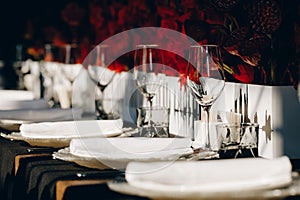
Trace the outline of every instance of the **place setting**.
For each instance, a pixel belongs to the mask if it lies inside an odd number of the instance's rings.
[[[61,159],[74,162],[80,165],[100,169],[110,168],[114,169],[123,170],[130,161],[143,161],[176,160],[180,157],[186,156],[193,153],[191,146],[191,139],[178,136],[169,133],[169,110],[158,105],[152,106],[152,100],[155,95],[164,81],[164,75],[159,73],[159,70],[164,73],[164,68],[157,67],[153,66],[155,62],[153,55],[158,55],[155,48],[158,45],[142,45],[137,47],[136,55],[140,57],[135,59],[136,67],[133,73],[133,77],[138,91],[142,93],[146,100],[145,103],[149,103],[150,107],[136,107],[135,123],[130,125],[134,128],[123,133],[115,137],[81,137],[72,139],[69,146],[54,153],[53,157],[57,159]],[[106,80],[106,76],[110,76],[110,73],[102,72],[95,79],[95,73],[97,68],[93,65],[87,70],[93,70],[89,76],[94,76],[94,80]],[[108,107],[114,102],[109,102],[105,105],[105,101],[96,99],[96,104],[102,108],[96,108],[97,113],[106,111],[105,106]],[[101,55],[102,60],[99,71],[108,69],[103,69],[105,55]],[[103,121],[109,121],[106,117],[111,115],[100,113],[98,118],[104,117]],[[110,81],[109,85],[102,88],[103,93],[108,86],[115,83]],[[103,48],[107,49],[107,46],[103,47],[101,46],[96,50],[99,51]],[[113,111],[113,116],[116,116],[117,111]],[[143,57],[147,58],[147,60],[139,59]],[[146,66],[151,60],[151,65]],[[147,63],[141,63],[142,60]],[[144,64],[145,68],[141,68]],[[123,109],[115,109],[122,111]]]
[[[142,197],[147,197],[151,199],[284,199],[285,197],[292,196],[299,194],[299,174],[291,171],[291,163],[287,157],[282,157],[271,160],[260,158],[248,158],[232,160],[233,159],[183,162],[181,161],[169,162],[167,161],[146,163],[142,162],[132,162],[126,167],[125,175],[108,182],[109,188],[120,193],[130,195],[134,195]]]

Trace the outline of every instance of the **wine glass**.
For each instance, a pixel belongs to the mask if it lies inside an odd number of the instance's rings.
[[[225,85],[225,80],[222,68],[222,64],[220,52],[220,49],[218,45],[195,45],[190,47],[188,65],[187,84],[191,91],[197,103],[202,107],[206,114],[206,124],[205,128],[206,132],[206,140],[203,149],[212,155],[217,154],[212,149],[210,138],[209,127],[209,118],[210,110],[212,106],[219,96],[223,90]]]
[[[147,124],[142,127],[142,131],[141,135],[149,137],[159,137],[158,133],[152,120],[153,98],[163,84],[164,80],[165,73],[163,62],[163,58],[162,54],[158,48],[159,46],[155,44],[144,44],[142,45],[137,45],[136,48],[134,58],[134,79],[139,91],[143,94],[149,104],[149,119]]]
[[[75,80],[79,74],[82,67],[81,60],[82,62],[82,56],[80,47],[76,44],[67,44],[60,46],[59,51],[60,64],[59,62],[60,70],[60,74],[58,86],[56,89],[60,99],[61,107],[66,108],[72,107],[71,103],[72,95],[72,90],[74,83]]]
[[[79,47],[75,44],[67,44],[60,47],[60,53],[59,51],[60,57],[60,64],[63,77],[67,79],[69,82],[71,86],[72,86],[79,73],[82,68],[81,62],[82,58],[80,47]]]
[[[60,73],[59,70],[59,58],[58,53],[59,47],[55,45],[51,44],[45,44],[44,51],[44,56],[43,60],[41,64],[41,72],[43,84],[43,92],[42,96],[47,100],[51,108],[52,107],[57,107],[59,103],[58,104],[59,101],[56,93],[55,92],[55,86],[57,77],[56,75]]]
[[[110,47],[107,45],[97,45],[92,53],[94,53],[90,62],[87,69],[89,77],[97,86],[101,94],[98,95],[95,100],[96,112],[97,118],[100,119],[107,119],[111,117],[106,113],[104,108],[103,107],[104,91],[107,87],[113,80],[116,74],[116,72],[110,69],[107,65],[107,58],[109,53]]]
[[[18,77],[18,88],[19,90],[23,90],[26,89],[24,82],[24,79],[25,73],[29,73],[29,69],[24,70],[24,67],[23,67],[26,60],[25,56],[24,55],[24,49],[23,45],[19,44],[17,44],[15,48],[15,59],[13,63],[13,67]]]

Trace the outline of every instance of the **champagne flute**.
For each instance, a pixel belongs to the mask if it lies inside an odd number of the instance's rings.
[[[145,44],[141,45],[137,45],[136,47],[134,59],[134,79],[139,91],[143,94],[149,104],[149,119],[147,125],[143,126],[141,135],[149,137],[159,137],[158,133],[152,120],[153,98],[163,84],[165,75],[164,72],[163,58],[162,54],[158,48],[158,45],[154,44]]]
[[[113,80],[114,76],[115,78],[116,72],[114,71],[109,69],[109,66],[107,66],[107,59],[110,48],[108,45],[97,45],[92,53],[96,54],[92,56],[91,64],[89,64],[87,70],[89,77],[97,86],[97,87],[101,93],[102,97],[99,96],[95,98],[96,114],[98,119],[107,119],[111,117],[105,112],[105,111],[103,107],[104,91],[107,87]]]
[[[210,126],[209,121],[210,117],[209,116],[211,107],[220,95],[224,88],[225,84],[225,80],[222,68],[221,61],[220,49],[218,45],[196,45],[190,47],[188,65],[187,84],[191,91],[197,103],[202,107],[206,114],[206,124],[205,128],[206,132],[206,137],[205,146],[203,147],[204,151],[211,153],[211,155],[218,154],[212,150],[210,138],[209,127]]]

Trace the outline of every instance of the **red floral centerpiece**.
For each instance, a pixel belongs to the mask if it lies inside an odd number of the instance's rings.
[[[113,0],[109,1],[97,0],[92,0],[84,2],[74,0],[68,2],[62,6],[60,21],[56,26],[52,24],[35,24],[43,35],[38,44],[51,43],[55,44],[76,43],[82,48],[82,58],[87,55],[91,47],[120,32],[139,27],[161,27],[178,31],[189,36],[201,44],[214,43],[222,46],[223,64],[227,80],[232,82],[253,83],[267,85],[296,85],[298,80],[300,33],[299,35],[300,20],[298,8],[300,3],[296,0],[291,0],[287,2],[283,0],[167,0],[162,1],[156,0],[152,1],[144,0],[139,1],[131,0]],[[166,64],[177,70],[181,74],[185,74],[186,61],[177,55],[168,52],[166,56]],[[127,70],[132,68],[132,54],[122,56],[117,62],[117,70]],[[36,45],[27,50],[36,58],[41,58],[36,54],[41,54]],[[186,50],[180,43],[172,41],[171,45],[179,49]],[[130,41],[129,37],[119,42]],[[26,32],[25,35],[34,34]]]

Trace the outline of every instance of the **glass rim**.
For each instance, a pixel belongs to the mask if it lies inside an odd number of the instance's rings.
[[[232,127],[245,127],[250,126],[259,127],[259,123],[249,122],[245,122],[237,123],[231,122],[233,123],[222,123],[215,125],[219,127],[225,127],[227,128]]]
[[[140,44],[135,46],[137,47],[135,48],[139,48],[152,47],[157,47],[160,45],[156,44]]]
[[[76,43],[67,43],[61,44],[49,43],[45,43],[44,46],[46,48],[50,48],[48,47],[52,48],[50,47],[63,48],[67,47],[76,48],[80,46]]]
[[[94,48],[101,47],[109,47],[109,45],[107,44],[97,44],[99,45],[95,45]]]
[[[206,44],[202,45],[191,45],[190,48],[194,48],[205,47],[220,47],[220,45],[216,44]]]
[[[151,110],[149,109],[154,110],[171,110],[169,109],[171,108],[162,106],[156,105],[155,105],[151,108],[148,106],[137,107],[137,109],[144,110]]]

